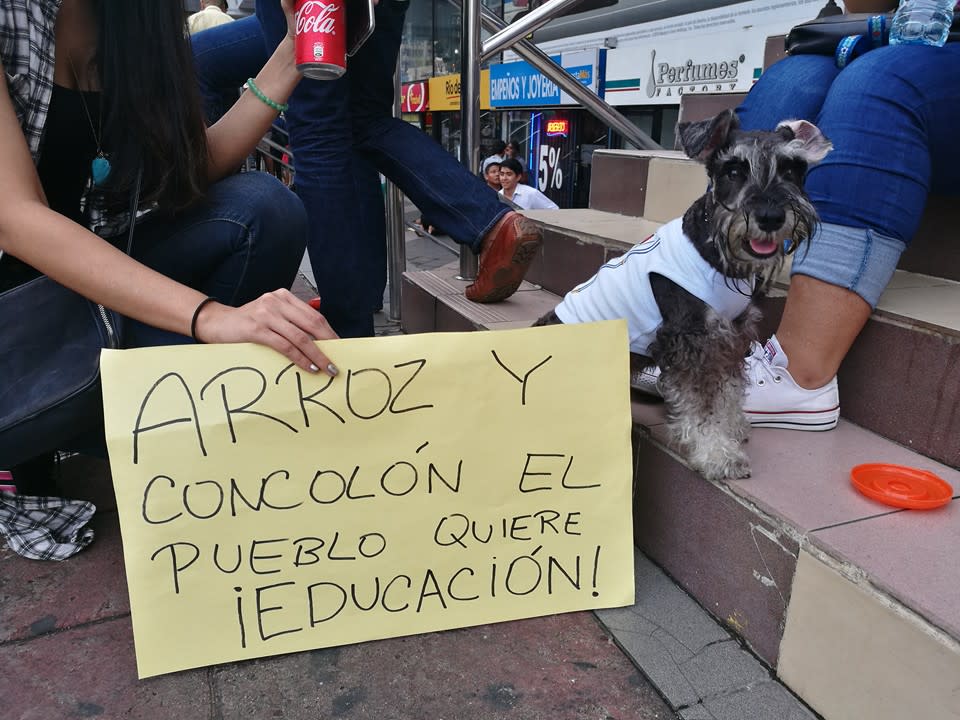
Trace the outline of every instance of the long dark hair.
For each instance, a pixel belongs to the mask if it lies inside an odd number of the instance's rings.
[[[190,205],[202,197],[205,189],[208,159],[204,120],[189,41],[186,35],[182,2],[178,0],[92,0],[99,33],[95,63],[101,83],[105,113],[102,133],[110,158],[112,170],[104,190],[106,201],[111,205],[124,203],[139,170],[143,169],[142,196],[145,201],[156,201],[162,209],[174,211]]]

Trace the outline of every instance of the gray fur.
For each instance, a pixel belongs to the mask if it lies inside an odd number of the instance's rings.
[[[784,240],[793,241],[789,253],[803,247],[816,229],[818,218],[802,187],[808,166],[819,161],[832,147],[815,126],[805,121],[786,121],[770,132],[743,132],[733,111],[728,111],[701,123],[682,123],[677,130],[686,154],[706,165],[711,187],[683,215],[683,231],[706,261],[730,279],[753,279],[755,297],[764,294],[785,259]],[[733,321],[726,320],[705,303],[665,277],[652,273],[649,278],[663,320],[649,354],[661,370],[659,386],[668,407],[668,426],[676,444],[687,454],[690,465],[710,480],[750,477],[750,462],[742,447],[750,428],[742,410],[744,388],[743,361],[755,336],[760,313],[753,304]],[[552,311],[538,321],[538,325],[561,322]]]

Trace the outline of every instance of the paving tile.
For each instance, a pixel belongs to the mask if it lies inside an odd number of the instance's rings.
[[[312,266],[309,259],[309,254],[305,252],[300,264],[298,278],[302,277],[304,281],[308,284],[310,288],[315,289],[316,287],[316,281],[312,270]]]
[[[791,430],[753,429],[747,448],[754,474],[748,479],[729,482],[737,493],[754,502],[765,511],[782,518],[799,530],[806,532],[840,523],[888,513],[890,509],[864,497],[853,488],[849,479],[850,469],[860,463],[885,462],[916,467],[937,473],[955,487],[960,487],[960,473],[848,422],[842,420],[837,428],[828,432],[799,434]]]
[[[4,546],[0,551],[0,643],[31,638],[79,625],[127,615],[129,611],[129,601],[122,559],[119,526],[116,513],[97,513],[91,524],[95,532],[95,540],[89,547],[67,561],[49,562],[28,560],[17,555]]]
[[[708,709],[702,704],[697,704],[679,711],[679,716],[680,720],[717,720]],[[742,720],[742,718],[738,718],[738,720]]]
[[[599,610],[594,612],[623,649],[652,681],[672,706],[676,708],[696,703],[702,696],[681,667],[713,643],[731,640],[731,635],[722,628],[693,600],[641,553],[636,552],[635,560],[636,603],[631,607]]]
[[[633,666],[610,641],[590,612],[563,615],[361,644],[221,667],[212,671],[219,716],[223,720],[276,717],[291,720],[323,718],[375,718],[379,720],[408,720],[412,718],[444,718],[455,720],[518,718],[525,720],[571,720],[600,718],[614,720],[669,720],[675,716]]]
[[[779,683],[770,681],[752,685],[735,692],[705,699],[703,705],[710,714],[705,716],[705,720],[781,720],[817,720],[817,716]],[[700,720],[694,716],[688,720]]]
[[[735,640],[726,640],[708,646],[681,665],[681,670],[701,698],[728,692],[769,678],[769,672],[759,661],[747,652]]]
[[[291,288],[291,292],[298,298],[305,301],[309,301],[317,296],[316,288],[311,271],[309,278],[301,272],[297,275]]]
[[[954,500],[947,507],[931,511],[904,511],[818,531],[812,534],[811,539],[832,556],[850,563],[865,572],[869,581],[953,636],[960,640],[960,563],[957,558],[960,547],[960,500]],[[960,495],[960,485],[954,491]]]
[[[3,720],[55,720],[91,717],[130,720],[183,720],[208,717],[211,702],[206,670],[186,672],[141,681],[137,680],[130,619],[126,618],[90,625],[24,642],[0,646],[0,694]]]

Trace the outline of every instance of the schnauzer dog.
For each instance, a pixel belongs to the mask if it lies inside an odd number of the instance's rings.
[[[734,111],[727,111],[708,121],[680,124],[677,131],[685,154],[705,164],[710,182],[708,189],[681,217],[670,222],[621,257],[601,267],[594,277],[570,291],[556,309],[538,320],[536,325],[626,318],[633,354],[632,363],[658,364],[661,373],[657,386],[668,406],[668,426],[675,441],[685,450],[692,466],[710,479],[750,477],[749,459],[742,448],[750,427],[742,411],[744,388],[743,366],[760,314],[752,300],[766,292],[786,257],[808,241],[819,220],[802,187],[808,167],[820,161],[833,147],[814,125],[803,120],[781,122],[774,131],[741,131]]]

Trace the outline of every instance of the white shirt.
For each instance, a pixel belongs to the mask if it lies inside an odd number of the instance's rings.
[[[527,185],[518,183],[515,188],[513,197],[509,199],[518,206],[523,209],[559,209],[558,205],[537,189]],[[500,195],[506,197],[502,188],[499,192]]]
[[[670,279],[707,304],[724,317],[731,320],[740,315],[749,305],[751,292],[749,280],[729,280],[706,262],[682,230],[682,217],[663,226],[653,235],[635,246],[624,255],[602,266],[594,276],[569,292],[554,311],[563,323],[587,322],[621,318],[627,320],[631,352],[649,356],[649,349],[663,320],[649,281],[650,273],[657,273]]]
[[[189,16],[187,21],[189,34],[193,34],[223,24],[233,21],[232,17],[225,13],[217,6],[211,5]]]

